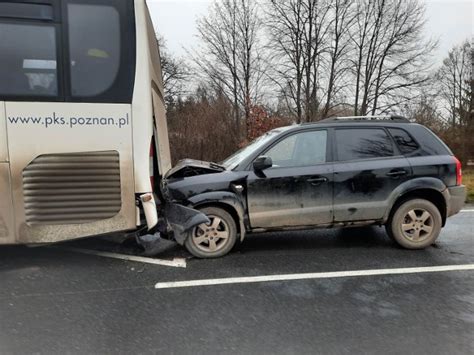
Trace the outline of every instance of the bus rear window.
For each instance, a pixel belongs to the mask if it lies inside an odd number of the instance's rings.
[[[53,97],[58,95],[57,80],[56,33],[54,26],[25,23],[0,23],[0,68],[0,97]]]
[[[115,7],[110,6],[72,3],[68,5],[69,51],[71,83],[71,93],[73,97],[97,97],[111,89],[117,77],[120,65],[120,35],[121,31],[119,14]]]

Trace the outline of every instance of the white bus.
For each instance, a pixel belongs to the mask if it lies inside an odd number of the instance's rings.
[[[1,0],[0,5],[0,244],[30,244],[56,242],[82,237],[141,228],[152,231],[158,220],[153,183],[171,167],[170,154],[164,103],[159,51],[145,0]]]

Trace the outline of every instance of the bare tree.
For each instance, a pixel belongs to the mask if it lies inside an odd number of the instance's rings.
[[[472,117],[472,96],[473,74],[473,64],[474,49],[471,45],[470,41],[467,40],[459,46],[455,46],[448,54],[447,58],[444,59],[443,64],[437,73],[438,82],[441,83],[441,95],[445,103],[443,107],[449,114],[451,124],[453,127],[458,124],[463,125],[467,125]]]
[[[267,13],[269,34],[271,38],[270,43],[270,48],[274,49],[275,56],[273,63],[278,62],[273,71],[277,74],[274,78],[274,83],[280,87],[283,99],[285,100],[288,108],[295,111],[296,119],[298,123],[302,121],[303,112],[301,96],[302,98],[303,62],[303,32],[305,26],[302,11],[301,1],[294,1],[272,0],[270,3],[270,11]]]
[[[447,127],[446,122],[440,113],[438,102],[439,100],[439,95],[428,87],[427,90],[423,90],[420,96],[414,100],[412,100],[403,105],[403,111],[405,116],[408,117],[416,122],[429,128],[438,134],[444,131]]]
[[[351,0],[334,0],[331,4],[331,13],[332,19],[329,25],[330,31],[330,42],[328,50],[328,70],[325,71],[329,73],[327,81],[326,100],[321,117],[326,117],[332,109],[342,102],[335,101],[335,98],[339,93],[347,84],[347,79],[350,75],[350,62],[347,58],[352,55],[351,49],[350,32],[356,20],[357,13],[354,4]]]
[[[472,138],[474,134],[474,80],[473,76],[474,56],[474,49],[470,41],[468,39],[460,45],[453,47],[449,52],[437,74],[436,73],[437,82],[441,84],[441,89],[439,95],[441,106],[441,114],[447,113],[449,118],[449,133],[448,138],[449,142],[462,162],[467,163],[468,160],[474,158],[474,141]]]
[[[241,132],[241,113],[243,112],[246,123],[250,115],[250,109],[252,102],[258,100],[263,73],[262,59],[259,50],[259,32],[261,28],[261,22],[257,12],[256,2],[249,0],[223,0],[214,2],[209,13],[198,21],[198,35],[203,45],[193,57],[199,71],[199,77],[215,90],[223,92],[233,103],[234,116],[237,132]]]
[[[169,134],[172,141],[171,151],[173,162],[186,158],[190,158],[213,161],[220,161],[238,149],[239,139],[234,135],[229,135],[229,131],[234,130],[234,123],[227,118],[232,117],[232,103],[219,92],[211,92],[204,88],[198,87],[192,94],[184,98],[180,98],[173,106],[169,108],[167,113]]]
[[[281,96],[286,102],[288,107],[293,113],[297,122],[312,121],[318,113],[321,100],[319,96],[320,86],[319,70],[322,63],[321,56],[326,49],[326,43],[329,31],[328,18],[331,0],[270,0],[266,11],[267,27],[270,39],[268,47],[272,53],[274,74],[273,81],[280,88]]]
[[[357,5],[357,18],[356,25],[352,33],[352,39],[354,46],[355,90],[354,113],[362,115],[387,111],[413,98],[413,88],[426,83],[428,79],[429,64],[428,57],[436,46],[436,42],[423,40],[424,12],[424,6],[419,0],[358,0]]]
[[[167,49],[165,39],[161,36],[157,34],[157,41],[160,49],[161,65],[165,95],[165,102],[168,107],[176,102],[178,98],[184,95],[188,89],[187,82],[190,76],[189,67],[182,59],[176,58],[169,53]]]
[[[430,128],[446,142],[463,164],[474,158],[474,115],[474,81],[473,76],[474,54],[472,43],[467,39],[461,44],[453,47],[449,52],[441,65],[434,74],[434,79],[430,81],[430,85],[420,90],[421,96],[407,103],[404,108],[404,112],[412,119]]]
[[[319,117],[320,105],[322,101],[322,93],[320,93],[322,87],[322,83],[321,67],[325,65],[323,56],[329,45],[327,42],[331,41],[330,35],[331,27],[330,18],[333,0],[308,0],[303,3],[303,10],[306,15],[304,17],[306,22],[303,40],[304,55],[303,59],[304,67],[304,78],[303,85],[305,93],[304,99],[305,121],[309,122],[313,121]]]

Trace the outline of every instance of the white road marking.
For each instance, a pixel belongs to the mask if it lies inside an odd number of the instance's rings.
[[[115,253],[109,252],[99,251],[87,249],[66,247],[56,247],[56,248],[68,251],[76,252],[85,254],[118,259],[128,261],[160,265],[174,267],[186,268],[186,260],[183,258],[175,258],[172,260],[168,260],[136,256]]]
[[[462,212],[466,213],[469,212],[474,212],[474,209],[464,209],[459,212]]]
[[[230,284],[252,283],[278,281],[317,279],[366,276],[383,275],[411,274],[416,273],[427,273],[453,271],[461,271],[474,270],[474,264],[465,264],[463,265],[452,265],[440,266],[420,267],[381,269],[328,272],[311,273],[289,274],[246,277],[238,277],[214,279],[206,279],[185,281],[165,282],[160,282],[155,285],[156,289],[191,287]]]

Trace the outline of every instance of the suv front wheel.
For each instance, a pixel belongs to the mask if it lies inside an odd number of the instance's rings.
[[[210,221],[210,224],[202,224],[192,229],[185,242],[185,246],[190,253],[199,258],[216,258],[227,254],[232,249],[236,242],[237,238],[237,230],[235,221],[229,213],[222,209],[215,207],[208,207],[199,210],[203,213],[206,214]]]
[[[433,244],[436,240],[440,232],[442,225],[442,219],[439,209],[432,203],[423,199],[413,199],[404,202],[397,207],[394,213],[386,226],[388,234],[401,246],[408,249],[423,249]]]

